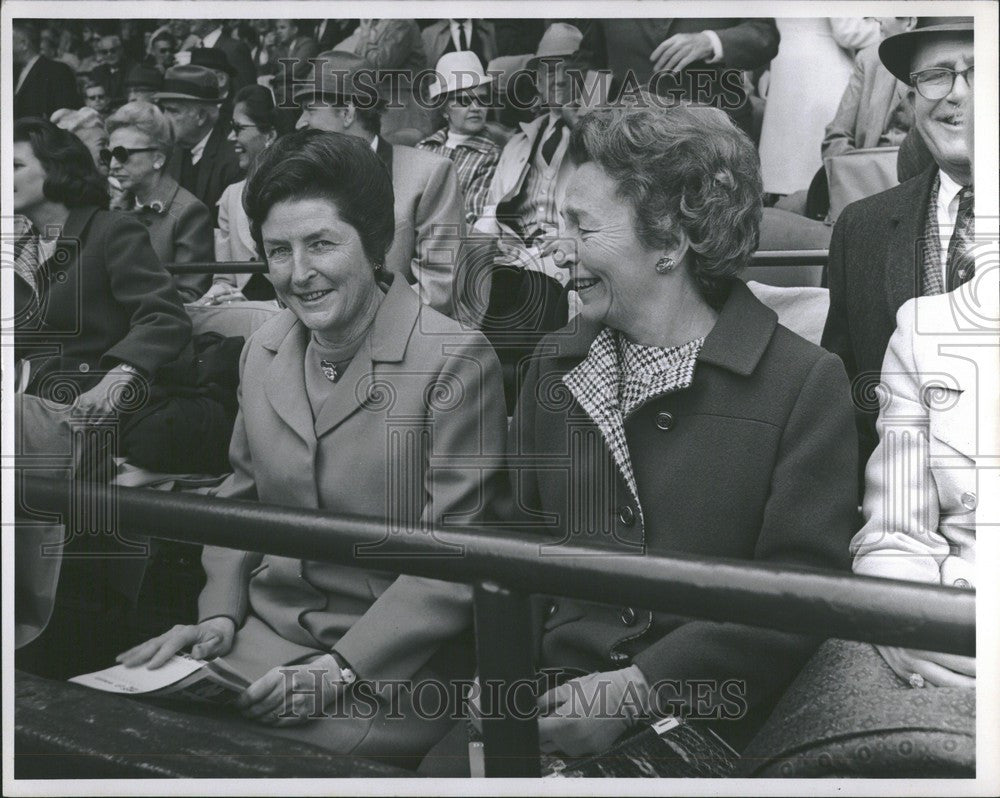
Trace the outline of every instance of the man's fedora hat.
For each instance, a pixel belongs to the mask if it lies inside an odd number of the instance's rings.
[[[292,96],[295,101],[301,101],[310,97],[327,97],[353,101],[360,107],[371,108],[380,104],[378,91],[376,70],[367,60],[350,52],[333,50],[322,53],[306,62],[313,65],[301,78],[296,76]]]
[[[217,76],[211,68],[195,65],[180,65],[169,68],[165,73],[162,90],[155,93],[153,98],[157,101],[167,99],[179,99],[215,103],[220,102],[220,90]]]
[[[437,78],[428,91],[428,98],[433,99],[443,94],[472,89],[492,83],[492,77],[486,75],[477,55],[471,51],[458,51],[444,54],[438,61],[435,70]]]
[[[898,79],[906,84],[910,84],[910,76],[913,57],[918,47],[937,38],[959,34],[967,34],[971,42],[973,35],[973,22],[971,17],[926,17],[918,19],[917,28],[888,37],[879,44],[879,57],[883,65]]]
[[[155,68],[139,64],[132,67],[127,74],[124,84],[126,88],[146,89],[155,91],[159,91],[163,88],[164,76]]]
[[[534,68],[540,60],[550,58],[565,58],[574,55],[578,50],[584,36],[579,29],[570,24],[557,22],[552,24],[545,32],[540,41],[536,53],[527,63],[527,68]]]

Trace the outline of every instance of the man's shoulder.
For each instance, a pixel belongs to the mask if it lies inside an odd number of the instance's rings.
[[[444,155],[424,149],[393,144],[393,164],[397,163],[408,172],[419,170],[426,172],[447,170],[452,168],[452,161]]]
[[[838,220],[837,225],[870,227],[879,226],[891,217],[924,212],[929,194],[934,170],[927,170],[894,187],[849,204],[844,210]]]

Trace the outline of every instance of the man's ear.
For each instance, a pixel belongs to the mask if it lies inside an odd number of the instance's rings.
[[[341,111],[345,129],[349,127],[357,120],[356,109],[353,103],[348,103]]]
[[[918,19],[917,17],[906,17],[903,30],[908,31],[913,30],[916,26]]]

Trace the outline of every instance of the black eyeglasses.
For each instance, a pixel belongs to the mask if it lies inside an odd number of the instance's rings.
[[[910,79],[919,94],[927,100],[939,100],[951,93],[957,76],[962,76],[971,90],[974,85],[974,64],[965,70],[957,71],[951,68],[941,67],[930,68],[911,73]]]
[[[239,135],[243,132],[242,131],[248,128],[259,128],[259,126],[255,124],[240,124],[234,121],[230,121],[230,127],[234,134]]]
[[[99,156],[100,160],[105,166],[109,166],[113,158],[122,164],[126,163],[132,154],[142,152],[151,152],[156,151],[160,148],[153,147],[139,148],[128,148],[120,146],[110,149],[105,148],[100,151]]]

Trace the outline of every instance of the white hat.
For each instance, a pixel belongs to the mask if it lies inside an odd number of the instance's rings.
[[[567,58],[574,55],[579,49],[583,38],[582,32],[573,25],[558,22],[550,25],[543,35],[539,43],[537,51],[527,64],[528,68],[534,68],[541,59],[562,58]]]
[[[472,89],[492,82],[492,77],[486,75],[477,55],[471,51],[460,51],[443,54],[438,61],[435,70],[438,79],[428,89],[428,98],[432,99],[442,94],[458,91]]]

